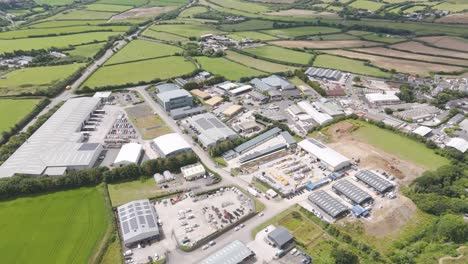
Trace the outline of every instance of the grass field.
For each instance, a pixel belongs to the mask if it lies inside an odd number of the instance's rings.
[[[264,29],[269,29],[273,28],[273,22],[271,21],[262,20],[258,20],[252,19],[254,20],[247,20],[247,21],[235,24],[225,24],[220,26],[221,30],[228,31],[248,31]]]
[[[73,0],[36,0],[33,2],[35,2],[40,5],[44,4],[48,5],[55,6],[67,5],[73,3]]]
[[[73,26],[88,25],[96,25],[103,24],[107,22],[107,20],[91,20],[87,21],[79,20],[63,20],[61,21],[38,21],[37,23],[31,24],[26,27],[27,29],[34,28],[56,28]]]
[[[147,5],[150,6],[158,6],[162,7],[171,6],[181,6],[187,4],[188,0],[150,0]]]
[[[149,1],[147,0],[100,0],[96,2],[98,3],[109,4],[123,5],[136,6],[140,6],[147,3]]]
[[[123,49],[119,51],[108,60],[104,65],[109,65],[127,62],[160,57],[173,55],[178,52],[182,52],[181,48],[171,45],[160,43],[153,41],[138,40],[134,40],[127,44]]]
[[[34,49],[48,49],[52,47],[63,48],[70,46],[81,44],[86,44],[97,41],[107,41],[108,37],[114,35],[121,34],[117,32],[92,32],[90,33],[85,33],[68,35],[52,37],[42,37],[30,39],[23,39],[1,40],[0,43],[0,54],[7,52],[11,52],[17,50],[21,50],[28,51]]]
[[[73,50],[67,51],[65,52],[68,53],[69,55],[76,56],[80,56],[90,58],[94,56],[105,44],[105,42],[100,42],[98,43],[89,44],[83,45],[75,46]]]
[[[196,69],[192,62],[187,61],[182,57],[175,57],[169,57],[122,64],[102,67],[91,76],[82,86],[97,87],[111,85],[122,85],[128,83],[137,83],[141,81],[149,82],[158,78],[163,80],[187,74]]]
[[[384,6],[385,4],[382,3],[365,0],[357,0],[350,4],[350,6],[355,8],[358,9],[368,10],[372,12],[373,12]]]
[[[76,71],[85,64],[69,64],[67,65],[36,67],[26,68],[15,70],[4,75],[2,79],[0,79],[0,95],[16,95],[25,92],[33,92],[39,89],[47,89],[50,85],[67,77]]]
[[[255,31],[240,31],[242,32],[237,32],[227,35],[228,37],[236,40],[240,40],[248,38],[249,39],[264,41],[273,40],[278,39],[278,38],[271,35],[270,35]]]
[[[136,106],[131,108],[127,108],[126,110],[131,121],[139,131],[142,136],[142,138],[146,140],[153,139],[160,136],[167,134],[171,132],[171,130],[162,119],[158,115],[154,115],[150,108],[145,105]]]
[[[266,74],[267,73],[233,62],[223,58],[196,57],[196,59],[201,65],[203,69],[214,74],[222,75],[223,76],[230,80],[238,80],[243,77],[252,77]]]
[[[450,163],[447,159],[436,154],[422,143],[412,140],[408,138],[363,122],[359,122],[360,128],[355,131],[353,135],[366,142],[389,153],[397,156],[402,159],[408,160],[429,170],[434,170],[441,166]]]
[[[127,10],[131,8],[131,6],[118,5],[102,4],[89,4],[91,5],[87,5],[86,8],[87,10],[98,11],[117,12],[122,12]]]
[[[268,7],[258,4],[244,1],[234,0],[211,0],[211,2],[217,5],[228,8],[251,13],[260,13],[268,11],[269,9]]]
[[[390,74],[381,70],[380,69],[365,65],[365,63],[361,61],[330,55],[318,55],[315,59],[313,65],[317,67],[330,68],[360,74],[378,77],[382,77],[386,78],[390,77]]]
[[[49,28],[33,29],[29,29],[17,30],[5,32],[0,33],[0,39],[11,39],[26,38],[32,36],[43,36],[51,34],[76,33],[91,31],[106,31],[125,32],[130,28],[127,26],[68,26],[70,27]]]
[[[108,19],[114,15],[118,13],[116,12],[104,12],[100,11],[80,10],[71,10],[69,11],[65,11],[54,16],[47,18],[47,20],[83,20]]]
[[[203,13],[208,11],[208,9],[207,7],[199,6],[195,6],[184,10],[179,14],[179,17],[192,17],[197,14]]]
[[[289,66],[258,59],[232,51],[227,51],[226,54],[227,54],[226,58],[241,64],[266,72],[275,73],[280,72],[293,71],[298,68],[297,67]]]
[[[299,64],[307,65],[313,57],[313,55],[309,53],[301,52],[293,50],[283,48],[275,46],[262,46],[258,47],[246,49],[243,50],[256,56],[270,59],[278,61],[294,63]]]
[[[157,185],[152,177],[147,179],[127,182],[114,184],[109,184],[108,188],[113,207],[119,205],[135,200],[153,197],[164,192]]]
[[[277,29],[267,30],[261,31],[263,32],[271,35],[285,37],[295,37],[311,35],[327,34],[340,32],[340,29],[336,28],[329,27],[311,26],[306,26],[304,27],[287,28],[281,29]]]
[[[152,30],[157,31],[161,31],[170,33],[186,37],[199,37],[202,35],[210,33],[219,33],[219,30],[205,26],[197,25],[156,25],[149,28]]]
[[[392,43],[390,44],[401,42],[407,40],[404,38],[402,38],[388,37],[376,34],[368,34],[370,35],[366,35],[362,36],[362,38],[367,40],[380,42],[387,43]]]
[[[144,36],[157,39],[164,41],[171,42],[184,41],[188,41],[188,39],[184,37],[165,32],[160,32],[154,31],[150,29],[148,29],[143,32],[143,36]]]
[[[35,106],[39,103],[40,99],[0,99],[0,139],[2,132],[8,131],[16,124],[20,121],[28,114],[33,110]]]
[[[5,201],[0,203],[0,231],[3,238],[0,242],[0,246],[2,253],[2,262],[9,263],[87,263],[92,255],[94,250],[101,240],[109,224],[109,219],[102,187],[91,187],[53,193]]]
[[[328,41],[324,40],[318,41],[294,40],[281,40],[279,41],[270,42],[270,44],[288,48],[297,48],[304,49],[302,48],[315,49],[331,49],[361,47],[365,47],[380,46],[384,44],[375,42],[359,40],[332,40]]]
[[[117,234],[115,234],[112,241],[109,245],[104,255],[100,264],[111,264],[122,263],[122,256],[120,242],[119,238]]]

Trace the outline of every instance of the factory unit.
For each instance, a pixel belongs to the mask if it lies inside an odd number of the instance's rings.
[[[182,89],[179,89],[175,90],[171,90],[157,94],[156,98],[159,104],[161,104],[165,110],[166,111],[168,112],[174,109],[190,106],[189,107],[193,107],[193,96],[187,91]]]
[[[335,219],[343,217],[347,214],[349,210],[346,206],[326,192],[321,190],[317,190],[319,191],[314,191],[308,198],[312,203],[316,205],[326,213]]]
[[[151,146],[161,157],[165,157],[174,156],[183,153],[192,151],[191,145],[180,135],[177,133],[168,133],[170,134],[163,135],[154,139]]]
[[[137,164],[139,161],[141,157],[142,153],[142,145],[137,143],[129,143],[122,145],[122,146],[113,164],[115,166],[123,166],[131,164]]]
[[[271,76],[264,78],[261,79],[262,82],[274,88],[278,89],[287,90],[291,89],[295,89],[295,85],[286,79],[280,76],[276,75],[271,75]]]
[[[230,128],[218,119],[217,117],[210,113],[202,114],[190,117],[185,120],[185,125],[190,132],[196,135],[200,144],[204,147],[207,148],[214,146],[217,143],[222,140],[230,139],[234,139],[239,136]]]
[[[375,172],[368,170],[362,170],[358,172],[357,172],[355,176],[356,178],[372,188],[378,192],[382,194],[392,190],[394,187],[394,185]]]
[[[458,150],[463,153],[465,153],[468,149],[468,141],[465,140],[465,139],[458,137],[456,138],[451,138],[449,142],[446,145],[446,147],[450,147]]]
[[[311,77],[316,78],[325,79],[329,80],[336,81],[340,80],[342,76],[343,75],[341,71],[337,70],[322,68],[313,67],[309,67],[305,72],[305,74]]]
[[[355,204],[359,205],[363,205],[365,203],[372,201],[372,197],[366,192],[357,186],[345,179],[342,179],[334,183],[332,187],[334,191],[345,196],[349,199]]]
[[[396,92],[391,92],[387,91],[386,93],[370,93],[365,95],[365,97],[370,104],[378,106],[383,105],[393,104],[397,104],[401,102],[398,96],[396,96]]]
[[[130,247],[135,245],[144,240],[148,240],[159,239],[160,235],[160,231],[158,225],[158,217],[155,209],[147,198],[130,202],[120,206],[117,209],[118,217],[122,240],[125,246]]]
[[[9,177],[15,174],[23,174],[37,176],[46,174],[52,176],[61,175],[70,170],[75,170],[89,168],[94,165],[103,149],[102,145],[98,143],[84,143],[86,133],[82,129],[89,123],[88,121],[94,113],[101,105],[101,98],[80,97],[69,100],[62,106],[0,166],[0,177]]]
[[[351,165],[350,160],[341,154],[323,144],[323,143],[311,138],[307,138],[309,139],[305,139],[298,143],[298,145],[301,149],[305,151],[310,155],[314,157],[331,171],[336,171],[344,169]]]
[[[205,175],[206,175],[206,171],[203,165],[199,163],[195,163],[195,164],[188,165],[180,168],[183,175],[186,180],[191,181],[189,180],[194,180]]]
[[[302,101],[298,103],[297,102],[298,108],[299,107],[307,113],[314,121],[320,125],[323,125],[333,120],[333,117],[327,113],[321,112],[314,107],[310,102],[306,101]]]
[[[287,229],[282,226],[278,226],[272,231],[267,235],[267,239],[279,249],[285,250],[289,248],[291,248],[295,245],[294,241],[294,237]]]
[[[200,264],[234,264],[249,263],[248,261],[254,257],[255,253],[251,250],[242,242],[238,240],[235,240],[214,253],[210,255],[206,258],[198,262]]]

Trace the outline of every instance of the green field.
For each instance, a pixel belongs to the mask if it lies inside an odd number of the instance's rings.
[[[122,250],[120,245],[120,241],[118,236],[117,233],[114,236],[112,241],[105,252],[101,261],[100,264],[112,264],[121,263],[123,262],[122,257]]]
[[[112,17],[114,15],[118,13],[116,12],[104,12],[100,11],[80,10],[72,10],[68,11],[65,11],[54,16],[47,18],[47,20],[99,20],[108,19]]]
[[[313,57],[313,55],[308,53],[292,50],[275,46],[270,46],[266,46],[256,47],[254,48],[244,49],[244,51],[261,58],[266,58],[278,61],[285,62],[307,65]]]
[[[188,39],[180,36],[165,32],[160,32],[154,31],[150,29],[148,29],[144,31],[142,35],[147,37],[152,38],[158,39],[160,40],[169,42],[188,41]]]
[[[264,41],[273,40],[278,39],[278,38],[271,35],[265,34],[260,32],[252,31],[240,31],[242,32],[238,32],[227,35],[228,37],[236,40],[240,40],[248,38],[248,39]]]
[[[317,67],[336,69],[349,72],[371,76],[387,78],[391,76],[391,74],[374,67],[368,66],[362,61],[330,55],[325,54],[323,55],[318,55],[315,59],[313,65]]]
[[[95,25],[104,24],[108,21],[106,20],[91,20],[87,21],[79,20],[64,20],[60,21],[38,21],[37,23],[31,24],[26,27],[27,29],[34,28],[55,28],[72,26],[89,25]]]
[[[182,6],[186,4],[187,4],[188,0],[150,0],[147,5],[150,6],[159,6],[163,7],[168,6]]]
[[[109,65],[121,63],[125,62],[136,61],[140,60],[160,57],[173,55],[178,52],[182,52],[182,49],[178,47],[172,45],[164,44],[153,41],[137,40],[132,41],[110,58],[104,65]]]
[[[428,170],[434,170],[440,166],[448,164],[450,162],[445,158],[434,153],[434,151],[427,148],[424,144],[408,138],[363,122],[357,122],[360,128],[353,132],[353,135],[364,141],[400,158],[410,161],[418,165],[422,166]]]
[[[107,31],[124,32],[128,30],[130,26],[68,26],[70,27],[49,28],[33,29],[29,29],[17,30],[5,32],[0,33],[0,39],[11,39],[26,38],[32,36],[44,36],[52,34],[64,34],[77,33],[91,31]]]
[[[202,35],[210,33],[219,33],[219,30],[205,26],[199,25],[180,25],[176,24],[178,25],[156,25],[149,28],[152,30],[157,31],[161,31],[166,32],[185,37],[199,37]]]
[[[316,35],[334,33],[340,32],[340,29],[336,28],[329,27],[311,26],[307,26],[303,27],[287,28],[281,29],[277,29],[267,30],[261,31],[263,32],[271,35],[285,37],[295,37],[311,35]]]
[[[266,72],[274,73],[290,71],[294,71],[298,67],[289,66],[258,59],[232,51],[227,51],[226,54],[226,58],[241,64]]]
[[[90,58],[94,56],[105,44],[105,42],[98,42],[100,43],[96,43],[84,45],[74,46],[74,49],[69,51],[65,51],[70,55],[75,56],[80,56]]]
[[[213,0],[209,1],[217,5],[228,8],[246,12],[253,13],[260,13],[269,11],[269,8],[266,6],[249,2],[237,0]]]
[[[122,5],[136,6],[140,6],[145,4],[149,1],[147,0],[100,0],[95,3],[111,4]]]
[[[266,73],[228,60],[224,58],[195,57],[196,59],[201,65],[203,69],[214,74],[222,75],[223,76],[230,80],[238,80],[243,77],[252,77],[266,74]]]
[[[357,37],[349,34],[343,33],[339,33],[337,34],[333,34],[318,36],[314,37],[314,40],[320,39],[321,40],[355,40],[359,38]]]
[[[433,9],[442,10],[446,10],[452,12],[460,12],[466,10],[468,10],[468,2],[461,3],[461,2],[459,3],[443,3],[436,5],[432,7]]]
[[[41,5],[45,4],[43,5],[57,6],[66,5],[70,4],[74,2],[74,0],[34,0],[37,4]]]
[[[379,9],[386,4],[365,0],[357,0],[350,4],[350,6],[355,8],[358,9],[368,10],[372,12],[373,12]]]
[[[226,31],[248,31],[264,29],[269,29],[273,28],[273,21],[259,20],[247,20],[247,21],[235,24],[224,24],[220,26],[220,29]]]
[[[11,52],[17,50],[21,50],[28,51],[34,49],[48,49],[52,47],[63,48],[70,46],[82,44],[86,44],[97,41],[107,41],[108,37],[119,34],[120,33],[114,32],[93,32],[89,33],[85,33],[68,35],[53,37],[44,37],[28,39],[0,40],[0,54],[7,52]]]
[[[117,206],[131,201],[141,199],[150,198],[165,192],[158,187],[154,179],[152,177],[147,179],[127,182],[113,184],[109,184],[108,187],[109,193],[111,200],[113,206]]]
[[[87,263],[93,254],[95,249],[102,239],[109,225],[109,213],[105,201],[102,187],[91,187],[59,192],[0,202],[0,231],[3,238],[0,242],[0,246],[2,253],[2,263]]]
[[[195,6],[184,10],[179,14],[179,17],[192,17],[197,14],[203,13],[208,11],[208,9],[207,7],[199,6]]]
[[[87,5],[86,8],[87,10],[98,11],[117,12],[122,12],[127,10],[131,8],[130,6],[119,5],[101,4],[89,4],[91,5]]]
[[[392,44],[404,41],[406,41],[406,39],[404,38],[400,38],[388,37],[376,34],[371,34],[367,35],[361,36],[363,39],[372,41],[388,43]]]
[[[157,79],[161,79],[163,80],[176,77],[190,73],[196,68],[191,62],[187,61],[182,57],[175,57],[167,57],[156,59],[147,60],[102,67],[93,74],[83,85],[91,88],[110,85],[123,85],[129,83],[137,83],[141,81],[149,82]]]
[[[16,124],[20,121],[33,110],[38,103],[39,103],[40,99],[0,99],[0,139],[2,132],[8,131]]]
[[[34,92],[37,90],[44,90],[48,89],[50,85],[62,80],[69,76],[80,68],[86,64],[69,64],[67,65],[36,67],[26,68],[15,70],[4,75],[2,79],[0,79],[0,95],[17,95],[26,92]]]

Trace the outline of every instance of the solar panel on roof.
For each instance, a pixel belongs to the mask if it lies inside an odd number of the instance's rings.
[[[150,216],[152,215],[146,215],[146,217],[147,223],[149,227],[154,227],[156,226],[156,222],[155,224],[153,217]]]
[[[144,216],[140,215],[139,217],[138,215],[138,219],[141,225],[144,225],[146,222],[146,220]]]
[[[208,130],[207,129],[213,128],[213,125],[206,120],[207,119],[202,118],[197,120],[196,119],[196,123],[204,130]]]
[[[128,222],[122,222],[122,225],[124,234],[128,234],[130,230],[129,229]]]
[[[209,118],[208,120],[217,128],[224,128],[224,124],[222,122],[215,118]]]
[[[137,230],[138,228],[137,222],[136,218],[131,218],[129,221],[131,229],[133,230]]]

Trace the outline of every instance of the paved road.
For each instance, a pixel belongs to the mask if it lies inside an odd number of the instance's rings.
[[[184,252],[180,250],[174,250],[169,254],[168,263],[187,263],[188,259],[195,261],[203,258],[219,249],[229,243],[235,240],[239,240],[247,243],[253,240],[251,236],[253,229],[262,223],[300,201],[307,199],[307,192],[300,196],[297,196],[290,200],[284,199],[278,201],[274,200],[268,200],[263,197],[259,198],[261,202],[265,204],[266,208],[263,212],[263,216],[256,216],[245,223],[245,227],[238,231],[232,230],[216,239],[217,244],[206,250],[199,249],[189,253]],[[185,140],[191,144],[194,151],[200,158],[203,163],[211,170],[221,175],[223,180],[219,184],[210,186],[210,189],[228,185],[236,185],[244,189],[248,188],[250,184],[238,177],[232,177],[229,172],[217,167],[215,163],[203,149],[193,141],[192,137],[182,131],[173,119],[165,112],[163,108],[152,99],[150,94],[144,89],[149,86],[139,86],[131,89],[139,91],[142,96],[149,105],[173,131],[181,135]]]

